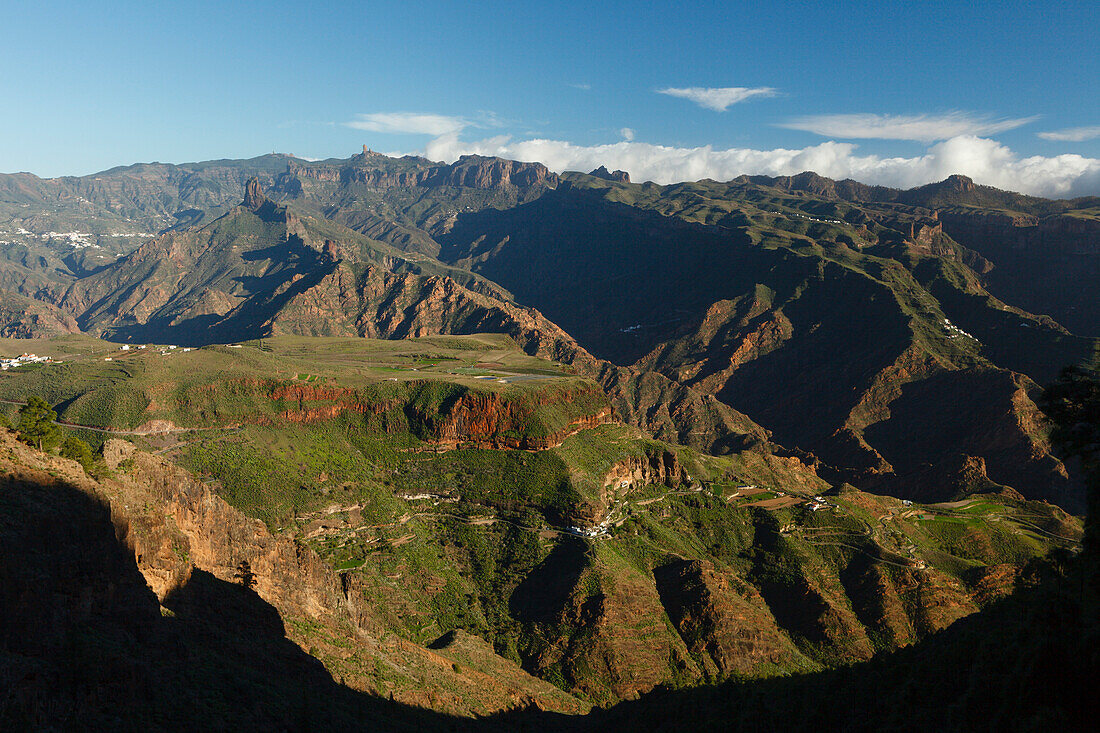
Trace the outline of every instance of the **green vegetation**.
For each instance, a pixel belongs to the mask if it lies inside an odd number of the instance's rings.
[[[59,438],[59,429],[53,424],[58,415],[50,407],[49,403],[37,395],[33,395],[27,398],[27,402],[19,411],[19,420],[16,427],[20,440],[35,446],[40,450],[47,450],[52,448]]]
[[[25,367],[0,374],[0,399],[21,401],[25,394],[37,394],[58,407],[61,419],[70,423],[131,430],[152,419],[168,420],[182,427],[219,426],[236,419],[261,415],[274,419],[282,409],[304,409],[337,399],[377,402],[398,397],[413,400],[429,421],[444,400],[463,394],[463,389],[496,394],[528,414],[523,430],[540,436],[563,428],[575,416],[586,413],[604,397],[592,383],[570,375],[550,363],[525,355],[508,337],[489,335],[472,337],[439,337],[393,341],[342,338],[316,339],[289,337],[266,339],[264,351],[253,345],[235,349],[217,345],[184,353],[180,350],[161,352],[153,348],[120,352],[117,346],[85,337],[66,337],[32,342],[33,348],[63,363],[39,365],[38,370]],[[316,397],[294,398],[286,382],[306,382],[311,386],[335,386],[356,394],[321,393]],[[480,371],[462,372],[456,365],[468,366],[498,362],[506,383],[476,378]],[[539,393],[557,388],[575,391],[568,404],[552,396],[540,402]],[[0,348],[26,349],[28,344],[0,341]],[[427,353],[432,357],[427,363],[416,361]],[[103,362],[104,355],[114,355],[111,362]]]
[[[499,654],[592,701],[618,700],[601,671],[622,639],[661,651],[647,662],[667,685],[680,686],[734,675],[714,644],[729,644],[727,617],[775,647],[739,674],[788,674],[843,663],[931,631],[976,607],[971,595],[996,596],[982,573],[1007,562],[1019,567],[1059,546],[1073,547],[1077,520],[1040,505],[988,495],[959,507],[915,506],[845,488],[838,492],[796,461],[756,450],[715,457],[652,439],[629,425],[584,422],[607,409],[606,399],[595,385],[521,353],[505,337],[451,337],[394,343],[343,339],[275,338],[237,348],[214,346],[184,353],[147,349],[103,359],[100,342],[46,342],[65,363],[0,375],[0,396],[40,391],[56,402],[64,420],[128,430],[145,427],[133,440],[161,451],[208,483],[231,505],[318,552],[357,591],[384,627],[413,642],[426,645],[459,628],[481,637]],[[347,663],[324,655],[337,641],[302,628],[332,670]],[[883,611],[867,598],[871,582],[881,582],[894,607]],[[89,447],[69,437],[62,453],[86,462]],[[826,511],[809,510],[811,496],[830,493]],[[759,488],[729,501],[736,487],[747,482]],[[506,383],[478,378],[481,372],[507,375]],[[118,468],[140,481],[136,462]],[[940,605],[951,609],[931,621],[925,616]]]
[[[86,470],[90,470],[94,463],[95,458],[88,443],[74,436],[67,436],[61,443],[59,452],[62,457],[74,460],[81,464]]]
[[[271,527],[284,526],[300,513],[316,510],[329,503],[372,500],[364,510],[368,517],[381,521],[391,517],[395,506],[388,492],[382,491],[378,480],[385,472],[384,467],[395,462],[400,438],[394,441],[370,439],[347,418],[290,430],[263,426],[248,426],[236,431],[210,436],[186,447],[180,459],[183,465],[199,474],[219,478],[223,496],[232,504],[249,514],[265,520]]]

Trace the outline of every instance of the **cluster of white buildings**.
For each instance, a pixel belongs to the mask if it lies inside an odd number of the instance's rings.
[[[16,357],[6,357],[0,358],[0,369],[7,370],[27,364],[36,363],[46,363],[51,361],[51,357],[41,356],[25,353]]]
[[[843,221],[834,219],[823,219],[796,212],[793,212],[793,216],[816,222],[836,224],[843,224]]]
[[[398,496],[406,501],[431,500],[433,506],[442,503],[457,503],[460,499],[459,495],[430,493],[428,492],[402,495]]]
[[[47,242],[60,242],[65,243],[76,249],[92,247],[100,248],[96,241],[99,235],[93,233],[76,231],[64,232],[57,232],[53,231],[38,233],[32,232],[23,227],[20,227],[14,231],[0,231],[0,245],[5,245],[23,243],[28,239],[36,239]],[[138,232],[140,233],[113,233],[106,235],[115,238],[154,238],[155,234]],[[18,237],[18,239],[8,239],[8,236]]]
[[[815,495],[809,504],[809,508],[814,512],[830,508],[830,505],[824,497]]]
[[[185,353],[193,350],[193,347],[185,347],[181,348],[177,345],[165,345],[160,347],[154,346],[152,347],[158,350],[162,355],[166,355],[177,350],[179,350]],[[125,352],[133,350],[144,350],[150,348],[147,344],[136,345],[124,344],[120,346],[119,351]],[[113,361],[113,357],[108,356],[103,360],[108,361]]]
[[[77,249],[89,247],[100,247],[93,241],[96,235],[89,233],[75,231],[67,232],[51,232],[35,233],[20,226],[15,232],[0,232],[0,234],[13,234],[19,237],[24,241],[29,238],[50,242],[55,241],[63,242]],[[22,240],[10,240],[6,238],[0,240],[0,245],[16,244]]]
[[[951,323],[949,319],[944,318],[942,323],[947,334],[948,338],[955,338],[960,335],[976,341],[978,340],[972,335]]]
[[[609,534],[609,528],[602,525],[588,528],[573,526],[566,527],[564,531],[569,534],[577,536],[593,538]]]

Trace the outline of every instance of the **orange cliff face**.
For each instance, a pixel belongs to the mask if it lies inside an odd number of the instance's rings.
[[[465,446],[488,449],[547,450],[558,446],[570,435],[616,421],[615,411],[597,384],[580,381],[520,395],[455,387],[460,393],[453,399],[437,403],[417,399],[418,390],[432,388],[435,383],[426,380],[409,384],[409,395],[378,398],[352,388],[291,383],[272,380],[242,379],[219,385],[205,385],[199,391],[212,392],[221,389],[248,393],[275,401],[298,405],[278,412],[276,417],[260,414],[237,416],[240,422],[265,425],[281,423],[310,424],[334,419],[346,413],[381,416],[392,410],[402,411],[409,429],[426,441],[444,449]],[[562,414],[551,423],[541,416],[548,409]]]
[[[479,448],[544,450],[559,446],[569,436],[613,421],[613,410],[606,400],[592,411],[574,417],[563,427],[542,435],[530,434],[532,412],[539,407],[574,400],[583,392],[585,396],[591,396],[599,389],[593,385],[586,385],[579,389],[568,389],[556,394],[540,393],[535,399],[535,405],[510,401],[499,393],[470,392],[462,396],[439,424],[434,429],[435,440],[442,446],[469,444]]]

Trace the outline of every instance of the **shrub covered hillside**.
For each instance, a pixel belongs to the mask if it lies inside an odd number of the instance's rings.
[[[199,542],[185,553],[195,568],[231,584],[240,581],[244,559],[257,594],[281,613],[290,635],[334,677],[357,689],[439,709],[475,712],[418,674],[396,676],[388,661],[340,641],[345,633],[379,635],[414,649],[438,648],[551,687],[576,710],[628,700],[658,688],[814,673],[921,643],[963,618],[996,606],[1032,577],[1037,560],[1080,545],[1080,519],[996,485],[949,503],[916,503],[869,493],[821,478],[810,464],[760,445],[718,457],[655,439],[620,421],[599,386],[554,363],[526,356],[505,337],[438,337],[400,341],[283,338],[189,350],[151,345],[126,349],[81,337],[68,337],[36,345],[50,360],[0,374],[0,395],[14,414],[30,396],[56,411],[60,430],[100,448],[94,472],[110,480],[162,487],[161,471],[224,501],[224,510],[251,527],[246,535],[227,534],[214,555]],[[310,560],[318,577],[340,590],[337,601],[283,596],[283,574],[263,544]],[[150,512],[191,495],[141,499]],[[186,510],[194,532],[211,531]],[[334,603],[349,615],[328,617]]]

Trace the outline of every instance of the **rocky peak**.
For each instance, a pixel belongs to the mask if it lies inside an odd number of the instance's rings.
[[[526,163],[499,158],[474,155],[463,155],[453,164],[439,169],[437,175],[432,178],[432,183],[482,189],[505,188],[524,188],[536,186],[555,186],[559,178],[540,163]]]
[[[242,205],[247,208],[255,211],[262,207],[267,201],[262,191],[258,178],[252,176],[245,185],[245,190],[244,199]]]
[[[607,166],[601,165],[588,175],[606,180],[614,180],[618,183],[630,183],[630,174],[625,171],[608,171]]]
[[[621,170],[609,171],[606,167],[602,165],[589,173],[589,175],[606,180],[617,182],[630,183],[629,173]]]
[[[339,244],[331,240],[325,239],[322,252],[324,258],[333,263],[340,261],[343,257],[342,249]]]
[[[789,189],[793,191],[804,191],[825,197],[835,197],[835,182],[816,173],[811,171],[805,171],[790,178],[789,183]]]
[[[383,159],[387,157],[381,153],[373,150],[364,144],[361,152],[355,155],[350,159],[352,163],[362,163],[371,159]]]
[[[945,179],[940,185],[943,188],[960,192],[971,192],[975,190],[976,186],[971,178],[964,175],[954,174]]]

